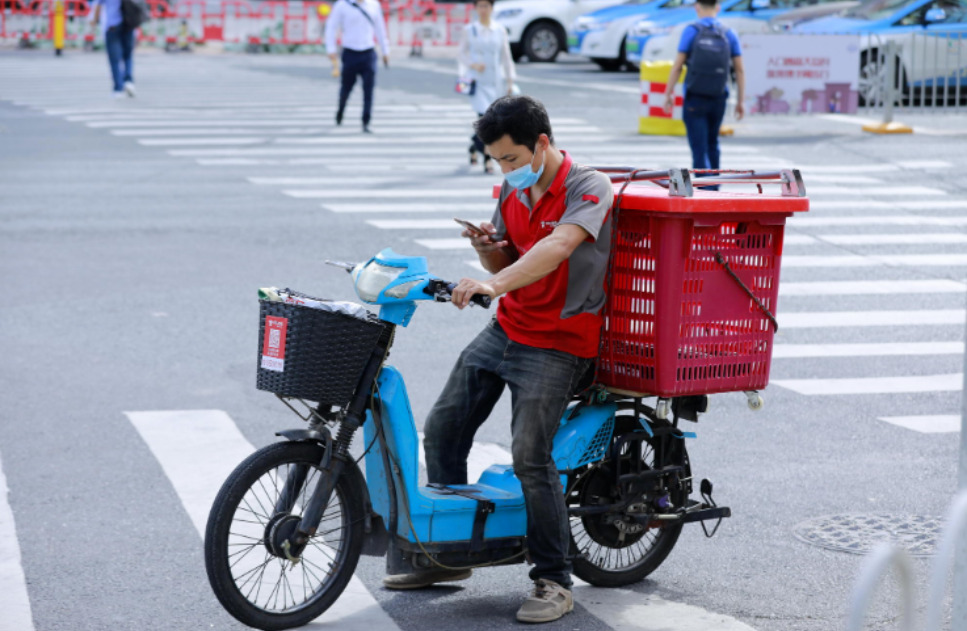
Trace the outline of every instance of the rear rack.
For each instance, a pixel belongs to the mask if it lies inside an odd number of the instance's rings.
[[[763,185],[780,185],[783,197],[806,197],[806,192],[799,169],[783,169],[774,171],[758,172],[751,170],[722,170],[677,168],[668,170],[649,170],[625,166],[603,166],[592,168],[608,175],[613,183],[642,181],[653,183],[668,190],[671,197],[693,197],[694,189],[725,184],[753,184],[757,186],[759,193],[763,193]]]

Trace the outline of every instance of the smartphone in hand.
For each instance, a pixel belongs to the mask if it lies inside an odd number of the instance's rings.
[[[476,236],[485,236],[489,238],[491,242],[495,241],[494,237],[488,233],[481,227],[474,224],[472,222],[454,217],[454,221]]]

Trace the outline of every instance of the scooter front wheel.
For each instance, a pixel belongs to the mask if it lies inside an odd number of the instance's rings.
[[[352,577],[359,558],[363,541],[363,491],[353,475],[343,475],[337,482],[318,528],[296,563],[288,559],[283,544],[294,531],[315,488],[328,473],[320,468],[325,448],[313,443],[279,442],[257,451],[239,465],[224,483],[212,507],[205,535],[205,561],[210,584],[219,601],[232,616],[250,627],[273,631],[305,625],[325,612],[341,594]]]

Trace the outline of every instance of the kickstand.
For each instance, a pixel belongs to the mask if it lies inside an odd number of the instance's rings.
[[[713,508],[718,506],[712,498],[712,493],[713,487],[711,482],[707,479],[703,479],[700,485],[700,493],[707,507]],[[723,520],[724,519],[720,517],[717,521],[710,534],[707,528],[704,521],[700,522],[701,526],[706,537],[711,538],[715,535]]]

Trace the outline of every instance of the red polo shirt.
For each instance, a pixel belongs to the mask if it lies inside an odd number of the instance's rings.
[[[509,247],[517,258],[524,256],[534,245],[561,224],[572,224],[583,228],[589,235],[557,269],[538,281],[508,293],[501,298],[497,313],[498,322],[511,340],[530,346],[567,352],[580,357],[588,358],[597,356],[602,319],[599,313],[605,301],[605,279],[610,251],[613,189],[609,178],[604,174],[575,163],[564,152],[564,160],[549,188],[531,209],[529,190],[519,191],[504,183],[493,222],[499,235],[510,242]]]

